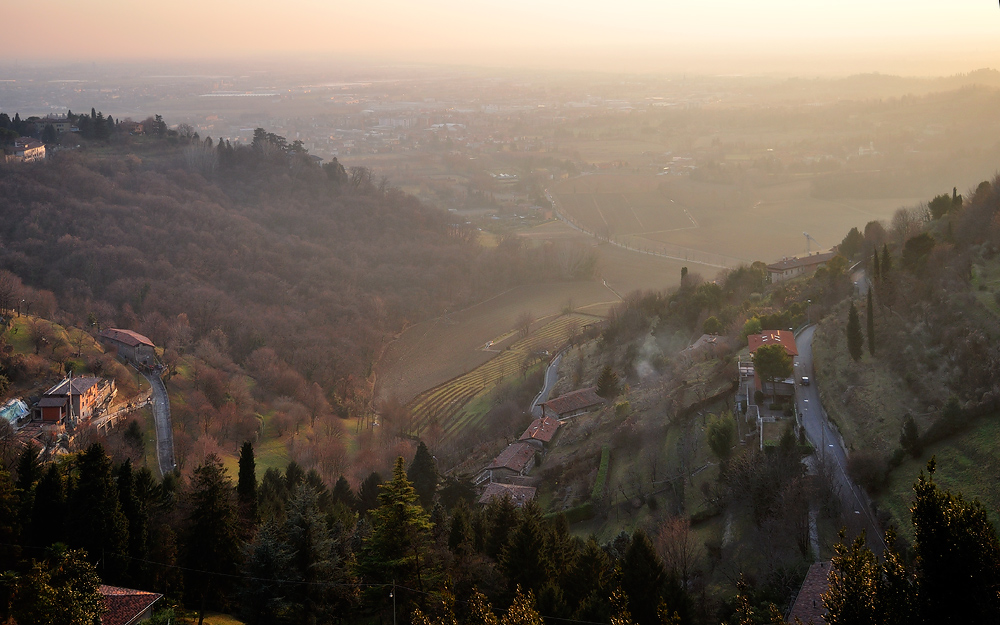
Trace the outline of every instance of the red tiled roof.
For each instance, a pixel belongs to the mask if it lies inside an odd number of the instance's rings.
[[[817,625],[822,625],[825,621],[824,617],[826,610],[822,601],[821,595],[827,591],[829,587],[828,577],[832,564],[828,561],[812,564],[805,578],[787,619],[791,623],[796,623],[798,618],[803,623],[813,623]]]
[[[543,418],[535,419],[522,435],[519,440],[524,441],[537,440],[546,443],[551,441],[560,423],[557,419],[547,416]]]
[[[161,598],[161,594],[150,592],[117,587],[105,585],[101,585],[99,589],[103,599],[106,610],[101,616],[101,625],[131,625],[148,608]]]
[[[591,407],[605,402],[601,397],[596,394],[596,388],[592,387],[571,392],[543,403],[547,410],[553,412],[557,415],[567,414],[582,409]]]
[[[486,470],[505,468],[509,469],[518,473],[522,472],[535,453],[535,448],[527,443],[518,442],[510,445],[496,457]]]
[[[772,264],[767,265],[768,271],[780,272],[799,267],[805,267],[819,264],[827,262],[837,255],[833,252],[826,253],[819,253],[803,257],[787,258]]]
[[[131,330],[115,329],[108,329],[101,332],[100,337],[107,338],[113,340],[132,346],[145,345],[154,346],[153,342],[148,338]]]
[[[794,335],[791,331],[783,330],[766,330],[760,334],[748,335],[749,352],[754,353],[760,346],[778,343],[782,345],[790,356],[798,356],[797,348]]]
[[[507,484],[503,484],[495,482],[488,484],[479,500],[479,504],[487,504],[494,498],[509,495],[514,504],[520,507],[524,505],[535,498],[536,491],[535,487]]]

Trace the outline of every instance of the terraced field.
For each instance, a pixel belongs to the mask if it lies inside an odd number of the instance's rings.
[[[599,317],[578,313],[558,315],[526,336],[502,346],[513,338],[509,333],[492,341],[488,344],[497,348],[497,355],[482,365],[466,373],[416,396],[407,406],[412,415],[418,437],[423,429],[433,421],[441,427],[443,440],[447,440],[456,434],[461,428],[478,423],[484,411],[466,409],[475,400],[484,396],[506,380],[521,373],[523,368],[546,358],[543,352],[552,352],[566,342],[572,335],[601,320]]]

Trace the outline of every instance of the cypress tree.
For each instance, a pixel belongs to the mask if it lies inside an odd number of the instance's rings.
[[[889,278],[892,268],[892,260],[886,243],[883,246],[880,270],[882,278],[885,279]]]
[[[250,441],[246,441],[241,446],[239,458],[239,466],[237,490],[237,496],[240,508],[241,516],[245,524],[252,526],[259,522],[255,457],[253,446]]]
[[[867,292],[867,342],[869,354],[873,357],[875,354],[876,347],[873,302],[872,290],[869,288]]]
[[[847,334],[847,341],[849,354],[853,360],[857,361],[861,358],[864,345],[864,338],[860,324],[859,316],[853,301],[850,303],[849,316],[846,330]]]
[[[422,506],[426,509],[432,505],[437,486],[438,476],[434,460],[423,440],[418,445],[416,453],[407,471],[407,477],[412,483]]]
[[[342,474],[338,479],[331,494],[334,505],[342,505],[351,510],[355,509],[357,503],[357,499],[345,477]]]
[[[872,260],[872,269],[873,279],[876,283],[881,280],[880,269],[879,256],[877,248],[873,251]]]

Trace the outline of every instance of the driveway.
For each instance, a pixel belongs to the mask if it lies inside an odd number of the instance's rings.
[[[858,525],[865,529],[869,545],[876,553],[881,553],[885,545],[873,515],[866,494],[850,480],[847,471],[847,454],[842,444],[840,435],[830,423],[820,403],[819,393],[813,373],[812,342],[816,326],[812,325],[801,332],[796,339],[799,356],[794,359],[796,381],[806,374],[814,382],[809,386],[797,385],[796,400],[806,434],[816,450],[817,461],[830,463],[836,486],[842,501],[845,516],[854,515],[858,518]]]

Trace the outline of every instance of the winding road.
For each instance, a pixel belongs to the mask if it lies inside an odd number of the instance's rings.
[[[544,384],[542,389],[531,404],[531,412],[532,416],[537,418],[542,416],[541,404],[547,400],[558,378],[558,371],[564,352],[560,352],[552,360],[546,370]]]
[[[847,454],[839,432],[833,427],[821,405],[816,383],[809,386],[798,386],[796,397],[798,408],[807,437],[817,451],[818,463],[830,463],[835,484],[841,498],[845,516],[854,514],[865,531],[869,546],[879,554],[885,547],[884,539],[871,511],[870,503],[866,495],[850,478],[847,472]],[[813,373],[812,342],[817,325],[810,325],[795,338],[799,354],[794,360],[795,375],[797,380],[804,375],[815,381]]]
[[[156,441],[157,463],[160,471],[161,477],[173,471],[176,467],[174,456],[172,428],[170,416],[170,409],[169,398],[164,383],[157,373],[148,373],[142,372],[143,376],[149,383],[152,390],[152,402],[156,433]]]

